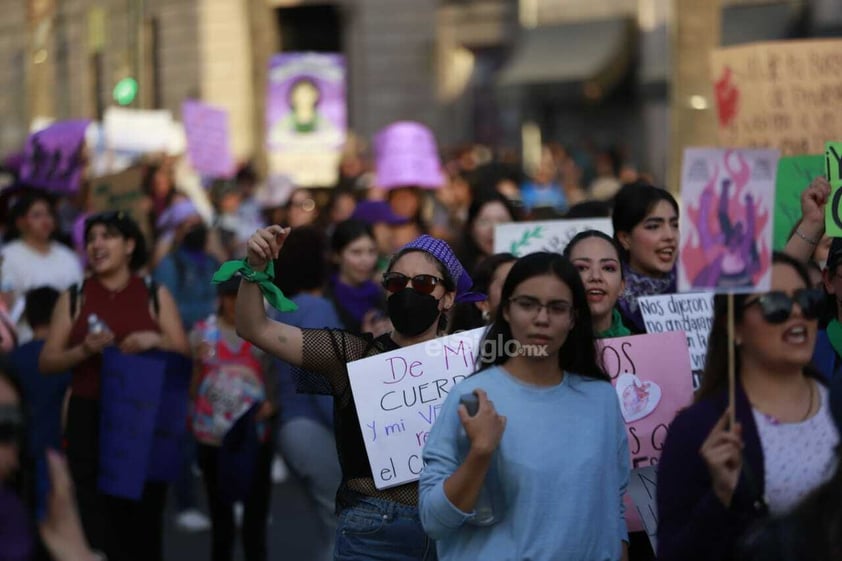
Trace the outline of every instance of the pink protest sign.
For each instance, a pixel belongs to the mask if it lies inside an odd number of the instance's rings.
[[[413,186],[431,189],[440,188],[445,182],[434,135],[427,127],[419,123],[406,121],[393,123],[379,132],[375,138],[376,176],[376,183],[378,187],[385,189]]]
[[[635,469],[657,464],[670,425],[677,412],[691,404],[693,397],[692,372],[687,338],[683,332],[678,331],[599,340],[601,364],[610,377],[617,393],[621,411],[627,427],[632,468]],[[628,493],[625,498],[627,523],[631,531],[643,530],[643,524]]]
[[[85,132],[91,121],[83,119],[57,122],[42,130],[30,135],[26,144],[23,163],[21,167],[21,181],[31,186],[72,194],[78,190],[85,162],[84,156]]]
[[[689,148],[684,151],[681,185],[681,199],[687,207],[681,218],[681,235],[678,283],[680,291],[705,291],[742,293],[769,290],[771,277],[772,221],[775,203],[776,176],[779,151],[772,150]]]
[[[198,101],[185,101],[182,105],[182,115],[187,141],[188,153],[193,167],[199,174],[211,177],[228,178],[235,173],[235,162],[229,146],[228,116],[226,111]]]

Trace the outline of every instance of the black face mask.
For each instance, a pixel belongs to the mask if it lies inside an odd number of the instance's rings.
[[[205,249],[208,234],[206,226],[202,224],[194,227],[187,232],[182,240],[182,244],[186,249],[197,252]]]
[[[387,307],[390,319],[397,332],[403,335],[411,337],[421,334],[431,326],[437,319],[440,313],[438,307],[438,300],[431,295],[421,294],[408,287],[393,294],[387,298]]]

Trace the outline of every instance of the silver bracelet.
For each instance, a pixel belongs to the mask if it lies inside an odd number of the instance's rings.
[[[819,240],[811,238],[808,237],[801,232],[800,229],[796,228],[795,233],[796,235],[809,244],[814,246],[818,246]]]

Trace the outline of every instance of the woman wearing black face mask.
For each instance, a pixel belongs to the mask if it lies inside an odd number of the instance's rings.
[[[418,514],[418,484],[411,483],[384,490],[376,489],[361,433],[346,366],[347,362],[433,339],[445,329],[445,315],[456,301],[475,301],[484,299],[483,295],[469,292],[472,282],[446,242],[428,236],[421,236],[401,249],[392,260],[383,276],[383,285],[389,294],[387,302],[388,314],[396,330],[375,339],[369,335],[360,337],[342,330],[302,329],[270,320],[266,317],[261,290],[251,282],[242,282],[237,300],[236,327],[241,336],[286,362],[306,370],[313,382],[335,397],[335,431],[342,472],[342,481],[337,499],[340,512],[335,556],[337,560],[387,559],[400,561],[436,559],[435,544],[423,533]],[[272,226],[258,231],[248,242],[247,268],[262,273],[281,250],[289,229]],[[377,557],[376,551],[386,556]]]

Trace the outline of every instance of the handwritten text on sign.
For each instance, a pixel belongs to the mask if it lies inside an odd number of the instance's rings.
[[[421,453],[442,403],[454,386],[474,371],[484,327],[348,363],[348,371],[363,436],[376,487],[381,490],[417,480],[423,467]]]
[[[842,142],[829,142],[826,144],[825,157],[825,173],[831,187],[831,204],[827,205],[826,210],[826,235],[833,237],[842,237]]]
[[[632,499],[634,507],[643,524],[644,529],[648,535],[653,551],[657,551],[657,527],[658,523],[656,497],[657,483],[657,466],[649,466],[631,471],[628,492]]]
[[[713,319],[713,293],[687,293],[644,297],[640,297],[638,301],[643,317],[647,332],[651,334],[676,331],[682,331],[686,334],[693,374],[693,387],[698,388],[706,357],[708,339]]]
[[[562,253],[572,238],[577,234],[586,230],[599,230],[609,235],[613,235],[613,228],[610,218],[599,218],[595,219],[579,219],[523,222],[500,224],[495,227],[494,240],[494,253],[507,252],[519,257],[532,253],[544,251]]]
[[[829,40],[786,41],[754,44],[717,49],[711,55],[711,67],[719,124],[719,141],[720,146],[777,148],[785,155],[817,154],[822,152],[825,142],[842,139],[842,120],[838,115],[839,102],[842,98],[842,40]]]
[[[599,341],[601,362],[616,389],[622,413],[627,427],[632,467],[637,468],[657,463],[669,426],[677,412],[692,401],[693,394],[690,363],[686,338],[682,332],[670,332],[609,339]]]

